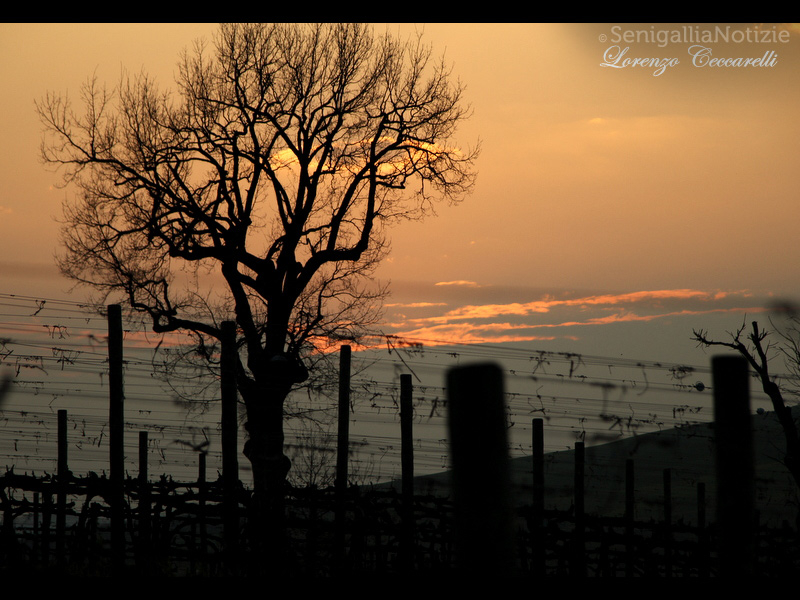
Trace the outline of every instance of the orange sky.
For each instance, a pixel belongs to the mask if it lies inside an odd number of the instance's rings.
[[[763,310],[771,298],[800,302],[800,262],[796,259],[800,216],[797,187],[800,129],[800,41],[796,29],[765,24],[759,31],[789,36],[787,42],[708,42],[714,57],[759,57],[772,50],[777,55],[773,67],[717,68],[692,66],[688,43],[614,43],[626,31],[654,36],[658,28],[680,33],[682,26],[518,24],[405,24],[387,26],[405,36],[419,30],[452,63],[475,113],[458,134],[463,145],[482,144],[477,188],[460,206],[443,206],[426,222],[402,224],[391,233],[392,251],[377,276],[392,281],[393,296],[386,307],[384,331],[434,340],[493,341],[524,340],[544,344],[591,345],[593,352],[630,343],[631,329],[619,330],[620,323],[636,323],[642,341],[674,330],[674,344],[687,343],[692,327],[712,325],[722,332],[740,325],[743,315]],[[2,292],[67,298],[70,286],[53,267],[61,202],[72,192],[55,188],[57,177],[38,162],[40,128],[32,102],[50,91],[74,93],[90,74],[113,84],[123,66],[131,71],[146,70],[167,84],[180,50],[215,29],[215,25],[0,24],[1,103],[0,276]],[[652,67],[603,68],[604,54],[615,45],[630,47],[626,57],[678,58],[679,63],[655,77]],[[734,31],[756,31],[753,25],[737,25]],[[698,26],[691,31],[713,30],[714,26]]]

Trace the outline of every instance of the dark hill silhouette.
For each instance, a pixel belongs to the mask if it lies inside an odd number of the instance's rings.
[[[670,467],[674,522],[697,523],[697,483],[705,483],[707,521],[714,521],[716,487],[713,424],[697,424],[663,431],[634,436],[599,445],[587,445],[585,449],[585,508],[587,513],[611,516],[623,516],[625,504],[625,465],[628,458],[633,459],[635,476],[635,518],[641,520],[661,520],[663,516],[663,470]],[[753,415],[756,480],[756,504],[762,524],[779,525],[785,519],[794,525],[798,516],[798,491],[787,470],[780,462],[784,446],[784,436],[774,412]],[[573,504],[574,449],[545,454],[545,509],[568,510]],[[511,460],[512,497],[517,505],[530,504],[532,489],[532,457],[523,457]],[[440,473],[415,478],[415,493],[450,496],[450,471]],[[800,414],[800,407],[794,407],[793,412],[796,422]],[[400,490],[399,481],[392,483]]]

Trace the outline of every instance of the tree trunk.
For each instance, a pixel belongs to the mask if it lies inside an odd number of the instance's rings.
[[[247,422],[244,427],[249,435],[242,451],[252,465],[254,486],[252,499],[248,514],[248,530],[252,552],[251,572],[256,575],[271,572],[287,573],[289,552],[286,528],[286,506],[285,501],[288,473],[292,463],[284,453],[283,407],[293,384],[304,379],[303,374],[296,364],[279,355],[271,360],[262,374],[254,381],[250,380],[240,387],[247,411]]]

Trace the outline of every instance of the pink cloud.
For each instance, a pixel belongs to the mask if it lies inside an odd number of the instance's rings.
[[[477,287],[482,287],[474,281],[462,280],[453,280],[455,281],[438,282],[434,285],[439,286],[454,286]]]
[[[416,308],[424,308],[440,306],[446,306],[448,303],[440,302],[414,302],[412,303],[388,303],[384,305],[387,307]]]
[[[409,319],[397,314],[390,326],[398,336],[411,340],[418,340],[430,345],[445,343],[468,343],[541,340],[554,338],[534,334],[533,330],[568,328],[578,326],[593,326],[629,322],[648,322],[658,319],[715,313],[758,313],[768,309],[757,306],[740,306],[741,300],[753,296],[748,291],[707,291],[687,289],[651,290],[619,294],[605,294],[563,299],[548,297],[529,302],[521,302],[464,305],[439,315]],[[510,323],[505,320],[509,317],[519,318],[520,322]],[[691,303],[691,307],[674,306],[684,301]],[[559,316],[551,314],[555,309],[559,309]],[[669,300],[670,310],[663,306]],[[724,301],[728,306],[720,306]],[[553,315],[547,320],[547,314]],[[574,315],[581,318],[569,318]]]
[[[515,315],[522,316],[538,313],[546,313],[557,307],[582,307],[615,306],[620,304],[664,300],[689,300],[714,301],[730,296],[731,292],[709,292],[687,289],[670,290],[643,291],[613,295],[608,294],[569,299],[558,299],[547,298],[525,303],[520,303],[469,305],[454,309],[442,315],[425,319],[431,322],[445,322],[458,319],[462,320],[491,318],[503,315]]]

